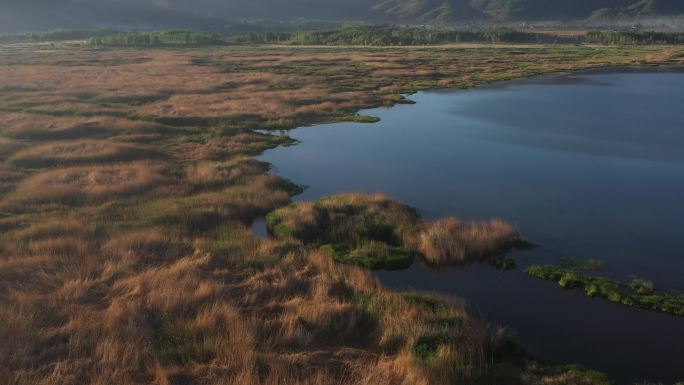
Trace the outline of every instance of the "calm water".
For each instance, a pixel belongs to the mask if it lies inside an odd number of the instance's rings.
[[[321,196],[352,191],[382,192],[420,209],[427,219],[453,215],[463,218],[500,217],[518,226],[529,239],[542,246],[536,250],[515,253],[519,267],[516,272],[502,271],[479,265],[434,272],[417,265],[407,271],[378,273],[387,287],[434,291],[466,298],[473,309],[492,321],[512,329],[523,344],[540,357],[564,363],[581,363],[607,372],[622,382],[649,380],[669,382],[684,380],[684,318],[618,306],[527,277],[521,270],[531,263],[553,263],[563,258],[601,259],[606,264],[602,274],[627,282],[633,274],[654,280],[659,288],[684,290],[684,73],[619,73],[550,77],[466,91],[422,92],[411,97],[417,104],[365,111],[383,119],[377,124],[344,123],[301,128],[290,133],[301,145],[269,151],[260,158],[273,164],[277,174],[309,187],[297,200],[313,200]]]

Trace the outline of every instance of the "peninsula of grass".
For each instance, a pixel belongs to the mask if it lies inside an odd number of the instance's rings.
[[[335,260],[342,263],[358,265],[366,268],[392,270],[407,268],[411,265],[415,256],[420,256],[427,265],[435,267],[460,264],[477,260],[487,262],[498,268],[511,269],[516,265],[512,259],[502,257],[506,252],[525,244],[519,233],[511,226],[499,220],[484,222],[462,222],[453,217],[432,223],[423,221],[415,209],[380,195],[349,194],[322,198],[315,203],[306,202],[279,209],[267,215],[267,225],[270,233],[280,238],[294,238],[329,252]]]
[[[662,312],[680,316],[684,316],[684,293],[657,291],[653,282],[634,277],[629,285],[605,278],[581,273],[576,269],[561,266],[547,265],[534,265],[525,270],[530,276],[544,280],[556,282],[564,289],[578,289],[584,291],[588,296],[604,298],[614,303],[637,308]]]

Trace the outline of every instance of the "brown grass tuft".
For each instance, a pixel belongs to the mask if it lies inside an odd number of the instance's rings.
[[[104,166],[75,167],[51,170],[38,173],[22,181],[14,192],[7,197],[3,203],[4,207],[15,203],[31,203],[60,202],[67,203],[78,202],[85,199],[94,199],[127,195],[150,189],[167,182],[162,165],[150,163],[130,163],[132,164]]]
[[[138,230],[112,238],[103,245],[103,250],[114,258],[119,259],[128,263],[146,266],[163,264],[175,261],[185,256],[192,255],[193,251],[192,246],[180,239],[169,236],[156,229],[146,229],[142,230]]]
[[[159,153],[138,146],[121,144],[100,140],[79,140],[38,145],[18,152],[7,160],[13,166],[32,168],[87,163],[122,161],[129,161],[144,158],[159,157]]]
[[[0,138],[0,162],[10,157],[16,152],[21,150],[27,146],[27,144],[22,142],[17,141],[5,138]]]
[[[488,258],[507,251],[519,244],[521,240],[520,235],[514,227],[500,220],[491,220],[487,222],[474,222],[468,223],[462,222],[455,218],[448,218],[427,225],[419,235],[417,241],[413,241],[416,247],[423,255],[428,264],[438,266],[465,262],[476,259]]]
[[[123,132],[141,133],[160,130],[165,127],[153,123],[108,116],[86,117],[75,116],[67,117],[58,117],[42,114],[20,113],[12,113],[0,114],[0,133],[11,138],[37,140],[51,140],[107,137],[113,134]]]
[[[190,183],[197,186],[216,186],[236,182],[247,177],[262,174],[268,170],[268,165],[250,158],[240,158],[223,163],[213,162],[203,162],[187,168],[187,178]]]

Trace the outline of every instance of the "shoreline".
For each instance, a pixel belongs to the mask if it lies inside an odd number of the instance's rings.
[[[565,73],[558,73],[544,74],[526,78],[500,82],[501,84],[488,84],[481,87],[475,87],[475,89],[487,89],[491,88],[496,89],[513,84],[518,84],[526,82],[535,81],[540,78],[543,80],[548,77],[551,83],[556,83],[552,80],[568,76],[575,76],[580,77],[586,75],[595,75],[615,73],[617,74],[632,73],[680,73],[684,72],[684,66],[669,66],[647,67],[639,66],[641,67],[621,67],[594,69],[573,71]],[[461,91],[468,91],[461,89],[440,89],[436,90],[423,90],[417,92],[432,93],[447,93]],[[370,110],[377,109],[375,108],[364,110],[358,112],[362,114]],[[422,264],[418,263],[413,268],[423,268]],[[345,124],[340,122],[335,123],[325,123],[321,125],[338,124]],[[298,128],[315,128],[315,126],[303,126]],[[461,297],[467,302],[469,297]],[[389,109],[397,105],[389,107],[378,107]],[[277,164],[272,165],[277,168]]]

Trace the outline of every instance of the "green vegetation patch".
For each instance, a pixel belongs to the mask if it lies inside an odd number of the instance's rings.
[[[335,260],[341,263],[358,265],[371,269],[397,270],[409,267],[413,261],[414,253],[402,243],[406,234],[419,226],[421,222],[420,217],[414,209],[382,196],[369,196],[358,194],[351,194],[323,198],[314,203],[294,204],[277,210],[267,215],[267,226],[271,234],[281,238],[296,238],[307,244],[318,246],[330,252]]]
[[[301,240],[306,243],[311,243],[320,245],[333,244],[360,244],[366,241],[378,241],[396,247],[401,246],[403,236],[412,228],[420,225],[421,221],[415,209],[379,195],[373,196],[358,194],[350,194],[322,198],[314,203],[306,203],[296,204],[274,211],[267,216],[268,228],[272,234],[282,237],[293,237]]]
[[[637,277],[633,277],[632,281],[630,285],[631,289],[636,293],[642,295],[650,295],[655,293],[655,287],[654,282],[641,279]]]
[[[564,371],[569,371],[581,374],[582,375],[596,385],[611,385],[615,383],[609,376],[604,373],[594,370],[588,369],[580,365],[569,365],[561,367]]]
[[[410,267],[413,262],[414,255],[410,250],[400,247],[394,247],[382,242],[368,241],[354,246],[347,244],[324,245],[320,249],[331,252],[335,261],[342,263],[358,265],[373,270],[395,270],[404,269]]]
[[[673,292],[662,292],[656,291],[655,286],[652,282],[634,278],[629,286],[606,278],[583,274],[572,269],[551,265],[533,265],[525,271],[531,276],[541,279],[556,282],[564,289],[579,289],[584,291],[588,296],[605,298],[612,302],[632,307],[684,316],[684,294]]]
[[[359,115],[354,115],[349,119],[352,121],[358,123],[376,123],[380,121],[380,118],[375,116]]]
[[[437,362],[439,357],[438,355],[440,346],[448,342],[448,336],[443,334],[438,334],[434,335],[424,335],[419,337],[413,345],[412,352],[417,359],[424,365],[429,366],[433,365]]]
[[[477,260],[490,263],[495,268],[507,270],[515,269],[515,261],[502,254],[527,245],[513,227],[501,221],[495,220],[487,222],[464,222],[451,218],[433,223],[424,222],[415,209],[380,195],[347,194],[322,198],[318,201],[293,204],[268,214],[266,220],[269,233],[280,238],[293,238],[328,251],[337,262],[361,266],[372,269],[394,270],[408,268],[416,256],[420,256],[430,266],[456,265]]]
[[[500,256],[495,258],[494,258],[489,261],[490,265],[498,269],[503,270],[514,270],[516,267],[516,263],[514,259],[508,257]]]

